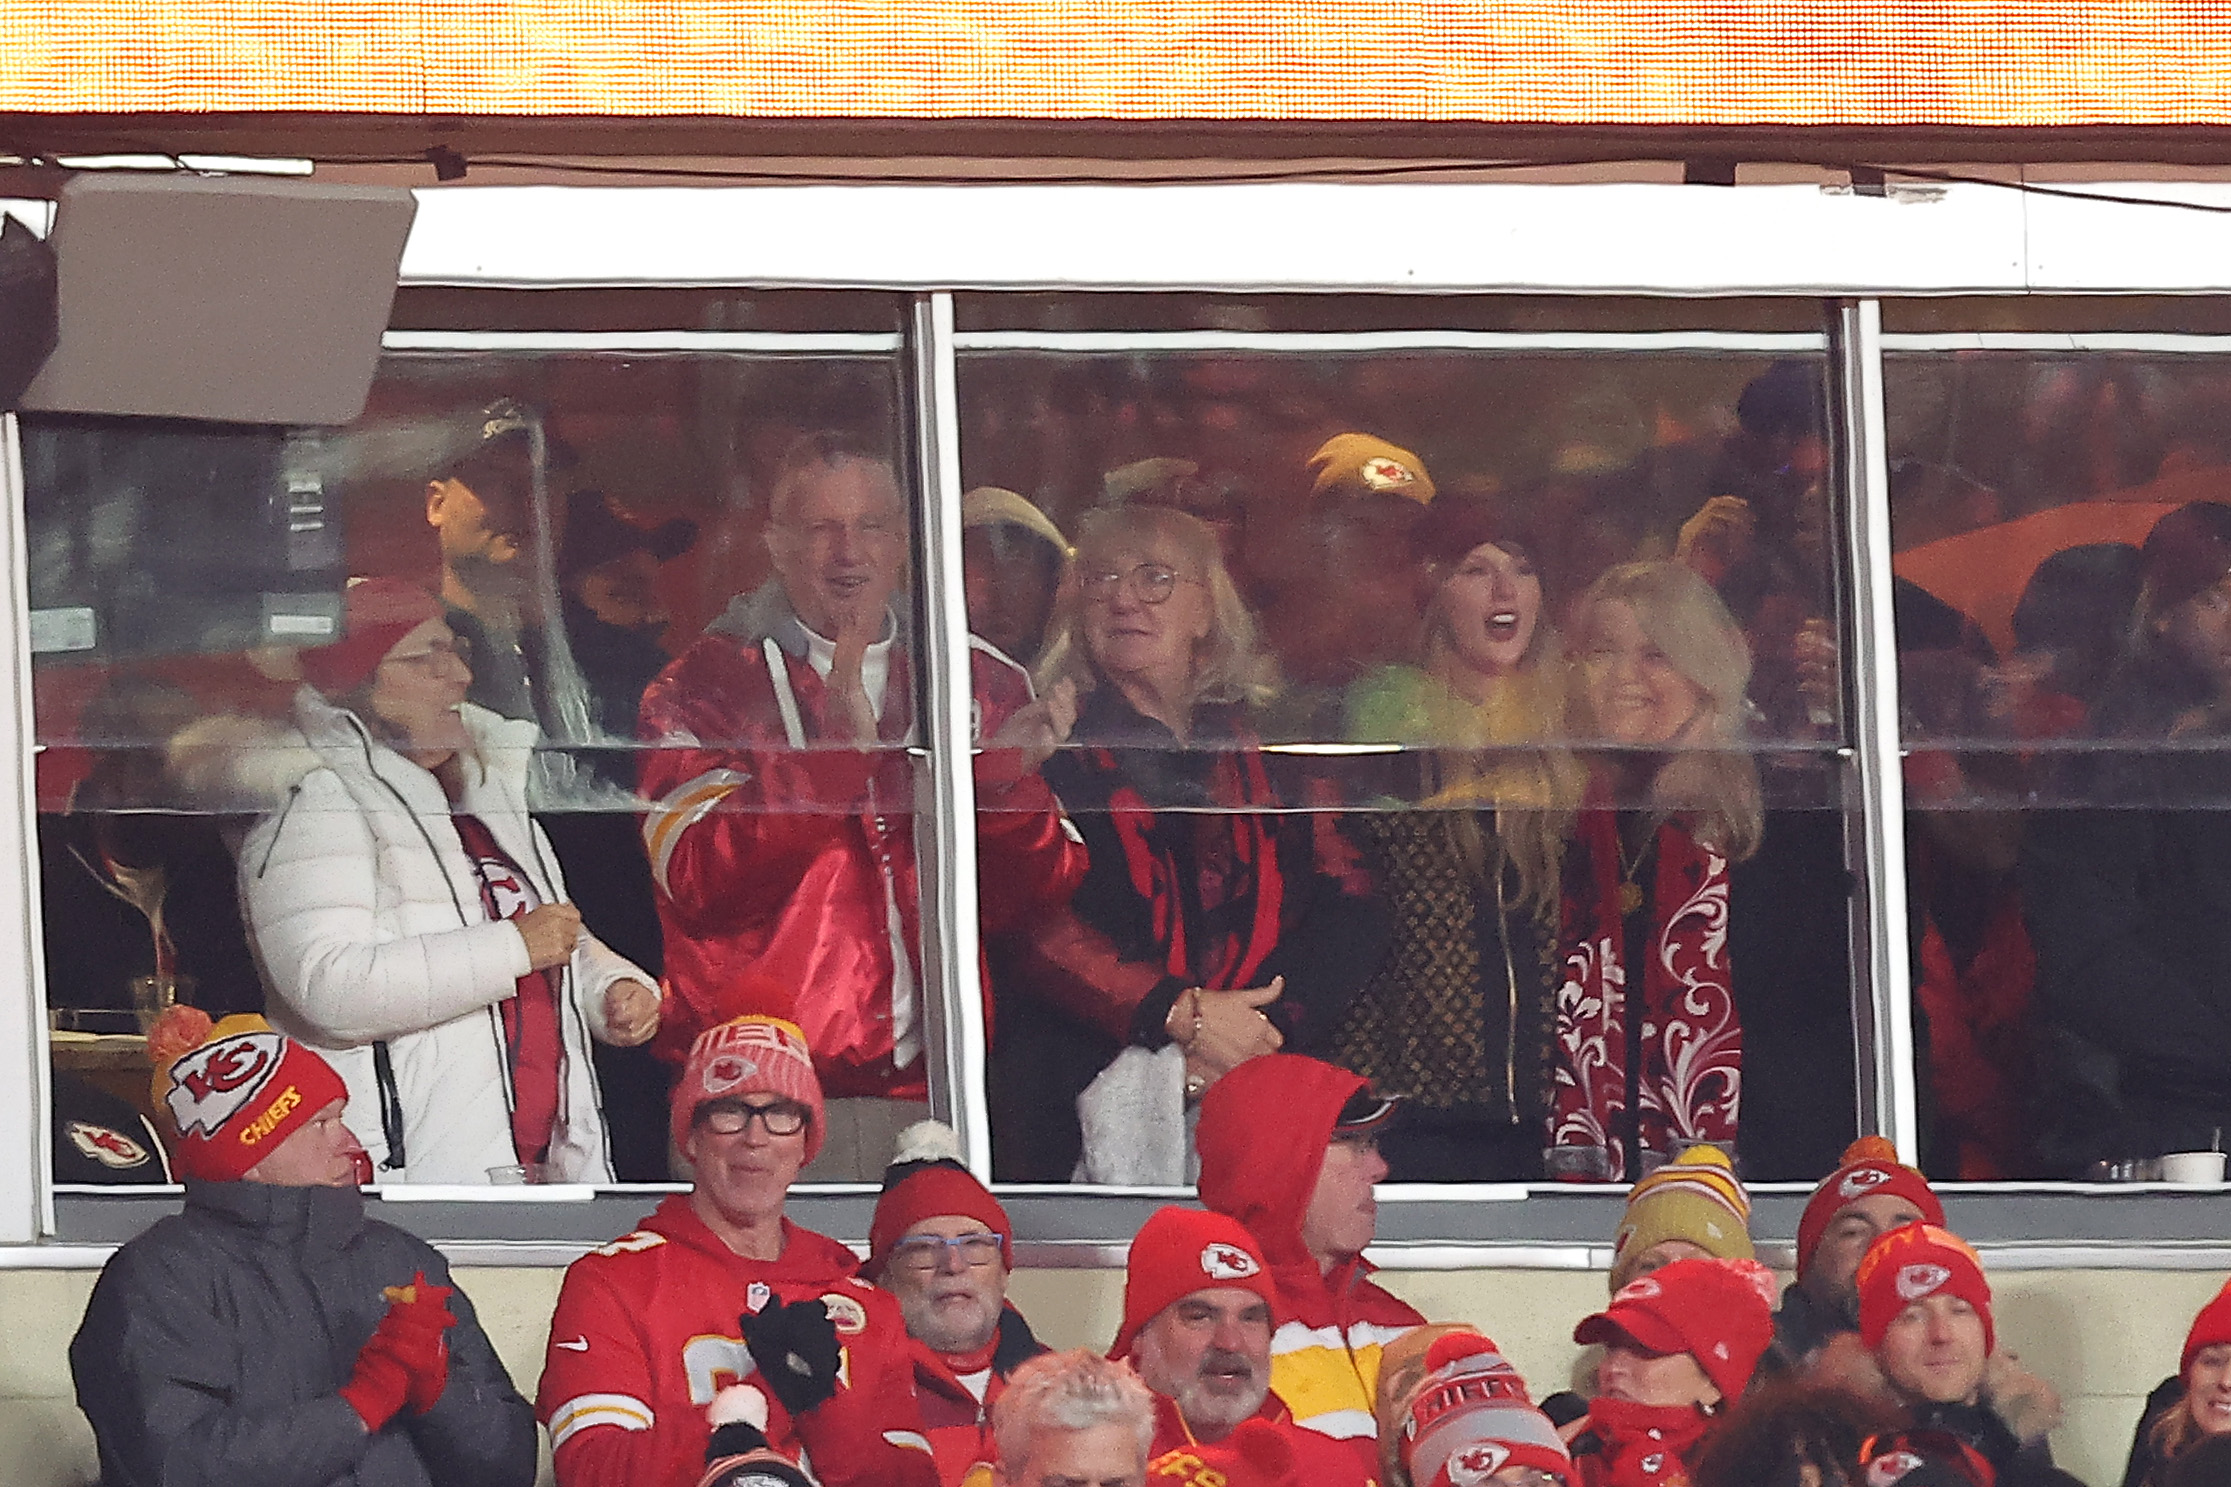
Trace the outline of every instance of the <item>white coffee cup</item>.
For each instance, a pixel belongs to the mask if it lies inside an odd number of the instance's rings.
[[[2161,1181],[2169,1184],[2191,1186],[2215,1186],[2224,1184],[2226,1167],[2226,1154],[2219,1151],[2167,1153],[2159,1159]]]

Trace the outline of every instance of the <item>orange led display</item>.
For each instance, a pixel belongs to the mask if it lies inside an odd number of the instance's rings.
[[[399,114],[1188,120],[1411,121],[1656,125],[2037,126],[2231,123],[2231,3],[2009,0],[1082,0],[189,0],[0,0],[0,110],[33,112],[284,111]]]

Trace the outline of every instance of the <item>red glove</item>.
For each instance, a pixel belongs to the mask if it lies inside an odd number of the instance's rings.
[[[403,1408],[408,1399],[413,1381],[411,1366],[394,1353],[384,1318],[380,1327],[357,1354],[350,1380],[339,1391],[366,1425],[367,1431],[376,1435]]]
[[[407,1405],[416,1413],[425,1413],[437,1402],[447,1383],[446,1328],[456,1322],[445,1303],[453,1288],[430,1285],[421,1271],[408,1287],[386,1289],[390,1305],[371,1337],[358,1354],[350,1381],[340,1391],[373,1433],[381,1429]]]
[[[445,1305],[454,1288],[430,1284],[422,1271],[415,1273],[408,1287],[387,1289],[390,1307],[380,1326],[394,1329],[394,1352],[411,1367],[411,1383],[406,1402],[414,1413],[424,1414],[437,1403],[446,1385],[448,1358],[445,1333],[457,1320]]]

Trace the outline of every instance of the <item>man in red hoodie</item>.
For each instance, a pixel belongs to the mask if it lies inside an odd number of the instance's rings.
[[[1243,1226],[1222,1215],[1166,1206],[1150,1217],[1130,1244],[1122,1324],[1108,1357],[1130,1360],[1156,1399],[1156,1425],[1148,1481],[1211,1483],[1260,1473],[1270,1457],[1292,1464],[1299,1480],[1315,1487],[1370,1487],[1376,1478],[1351,1448],[1300,1427],[1271,1384],[1277,1291],[1264,1258]],[[1265,1431],[1277,1435],[1284,1451],[1262,1447]]]
[[[943,1123],[925,1120],[903,1130],[871,1223],[869,1258],[864,1272],[897,1299],[909,1336],[923,1428],[935,1454],[943,1487],[961,1487],[974,1468],[996,1461],[992,1409],[1017,1366],[1046,1351],[1006,1296],[1014,1233],[1005,1208],[962,1163],[956,1133]]]
[[[1364,1078],[1313,1058],[1275,1053],[1245,1061],[1212,1085],[1202,1102],[1197,1137],[1202,1203],[1246,1227],[1268,1262],[1280,1323],[1272,1343],[1271,1386],[1301,1426],[1353,1444],[1359,1462],[1376,1461],[1375,1399],[1380,1353],[1385,1344],[1426,1318],[1370,1280],[1362,1252],[1376,1233],[1375,1185],[1388,1171],[1376,1143],[1397,1102],[1376,1096]]]
[[[828,1487],[937,1487],[938,1478],[914,1396],[911,1354],[897,1304],[861,1279],[849,1247],[792,1225],[782,1213],[788,1188],[818,1148],[824,1127],[823,1100],[806,1040],[796,1025],[771,1016],[746,1015],[708,1029],[695,1040],[672,1098],[672,1138],[697,1173],[692,1192],[667,1198],[641,1228],[593,1251],[569,1267],[554,1314],[536,1411],[550,1432],[557,1487],[676,1487],[699,1480],[714,1427],[707,1412],[726,1385],[749,1382],[769,1397],[766,1443],[793,1463],[809,1453],[814,1475]],[[741,996],[780,995],[745,978]]]

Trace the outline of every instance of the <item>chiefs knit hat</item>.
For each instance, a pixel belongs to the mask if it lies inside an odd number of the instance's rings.
[[[1418,455],[1373,435],[1351,431],[1331,437],[1309,459],[1314,475],[1312,499],[1323,501],[1392,494],[1430,507],[1437,490]]]
[[[2194,1319],[2185,1342],[2178,1372],[2181,1377],[2189,1372],[2196,1356],[2205,1348],[2231,1342],[2231,1283],[2227,1283],[2217,1296],[2205,1305]]]
[[[331,1103],[348,1098],[343,1080],[318,1053],[276,1031],[260,1016],[238,1015],[210,1025],[205,1015],[183,1006],[166,1013],[148,1035],[152,1059],[157,1057],[163,1107],[177,1136],[175,1164],[183,1175],[210,1182],[235,1182]]]
[[[1000,1236],[1011,1264],[1013,1237],[1011,1221],[1003,1206],[962,1162],[957,1134],[946,1124],[933,1120],[914,1123],[900,1132],[893,1160],[884,1173],[883,1189],[872,1218],[866,1276],[872,1280],[880,1277],[896,1244],[917,1224],[934,1217],[959,1216],[975,1219]]]
[[[397,578],[375,577],[352,582],[344,593],[341,638],[327,645],[301,651],[297,658],[304,679],[322,694],[336,698],[348,695],[369,680],[387,654],[412,630],[443,613],[439,602],[421,586]]]
[[[1237,1288],[1253,1291],[1271,1308],[1273,1324],[1277,1319],[1277,1295],[1262,1255],[1251,1234],[1233,1218],[1214,1213],[1166,1205],[1148,1218],[1130,1244],[1126,1272],[1122,1325],[1106,1356],[1124,1359],[1139,1332],[1166,1308],[1196,1291],[1215,1288]]]
[[[715,1100],[738,1099],[754,1094],[774,1094],[806,1106],[810,1115],[805,1133],[805,1160],[810,1163],[821,1149],[827,1132],[824,1099],[804,1035],[795,1024],[771,1015],[749,1013],[705,1030],[693,1043],[671,1097],[671,1134],[677,1149],[684,1146],[700,1107]]]
[[[1402,1434],[1402,1458],[1414,1487],[1468,1487],[1508,1469],[1529,1467],[1569,1479],[1575,1470],[1568,1450],[1549,1418],[1531,1403],[1524,1381],[1489,1340],[1476,1334],[1454,1333],[1436,1339],[1427,1354],[1428,1375],[1411,1402]]]
[[[1803,1212],[1797,1235],[1797,1273],[1802,1277],[1829,1225],[1843,1208],[1861,1199],[1884,1194],[1905,1197],[1920,1211],[1924,1222],[1940,1226],[1945,1222],[1942,1204],[1920,1171],[1901,1164],[1890,1141],[1879,1136],[1862,1137],[1845,1150],[1842,1164],[1816,1187]]]
[[[1575,1329],[1574,1341],[1584,1344],[1614,1341],[1622,1337],[1655,1354],[1689,1353],[1725,1398],[1732,1401],[1744,1393],[1758,1362],[1772,1342],[1775,1287],[1772,1272],[1754,1260],[1692,1258],[1675,1261],[1621,1289],[1606,1310],[1584,1319]]]
[[[1995,1350],[1995,1332],[1991,1310],[1991,1293],[1977,1253],[1956,1235],[1931,1223],[1903,1227],[1879,1236],[1862,1259],[1857,1274],[1860,1340],[1871,1351],[1878,1349],[1892,1321],[1908,1307],[1936,1294],[1950,1294],[1968,1302],[1982,1320],[1986,1355]]]
[[[1747,1228],[1751,1201],[1727,1156],[1713,1145],[1693,1145],[1634,1184],[1615,1241],[1610,1288],[1616,1292],[1632,1279],[1634,1270],[1648,1250],[1668,1240],[1686,1240],[1719,1259],[1752,1259],[1755,1251]]]

